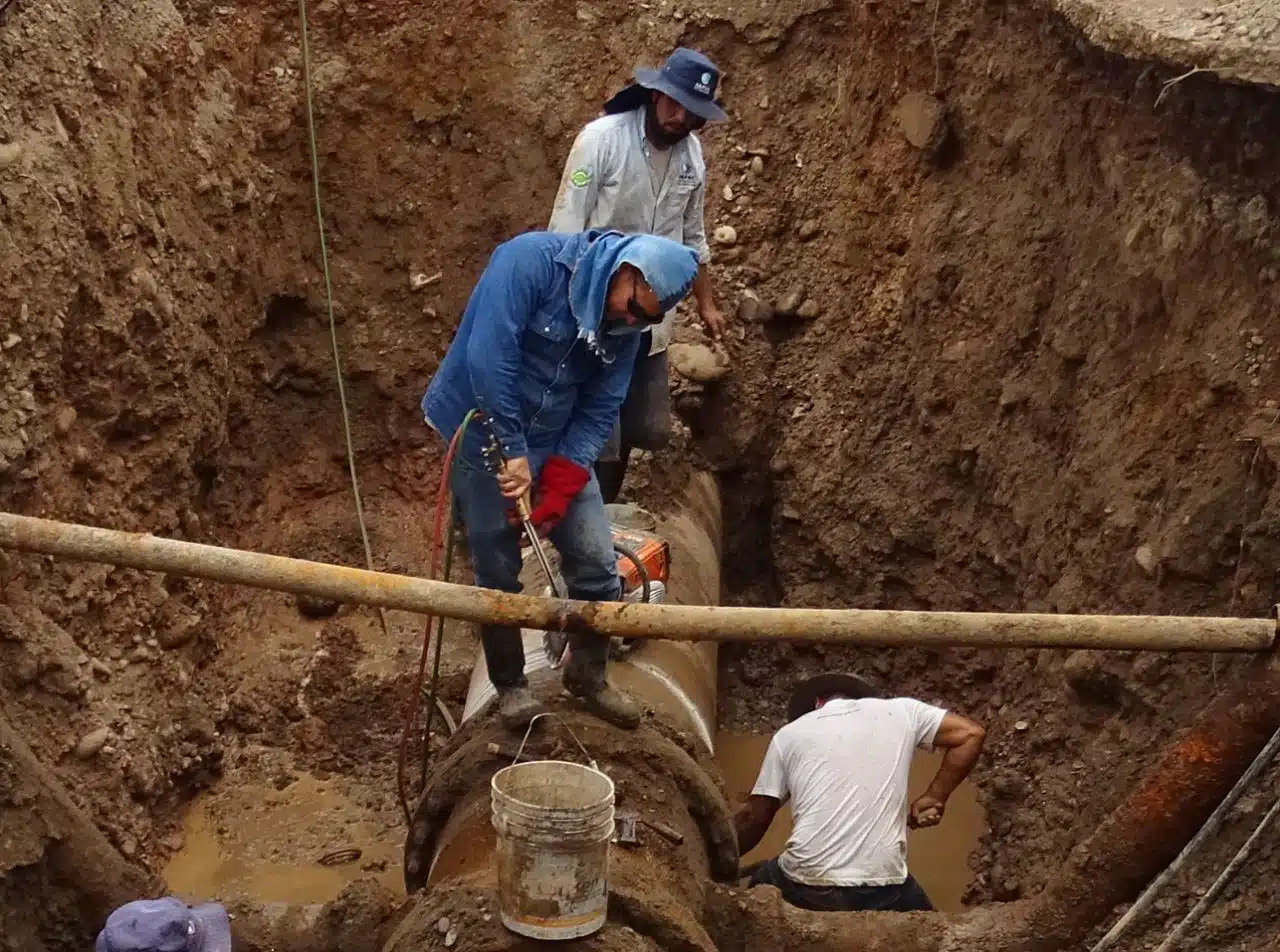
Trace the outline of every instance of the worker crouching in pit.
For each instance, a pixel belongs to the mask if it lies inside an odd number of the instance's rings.
[[[622,595],[608,519],[593,467],[619,416],[644,328],[655,324],[689,292],[699,267],[696,253],[676,242],[652,236],[592,231],[575,234],[525,233],[497,247],[472,294],[458,330],[423,399],[422,406],[428,425],[450,440],[474,408],[484,413],[485,426],[470,426],[458,447],[450,483],[466,530],[476,585],[513,593],[520,591],[520,529],[512,524],[513,505],[536,485],[530,523],[557,546],[569,597],[592,601],[615,601]],[[566,689],[594,714],[618,726],[633,729],[639,722],[639,706],[605,680],[610,640],[601,634],[573,633],[563,680]],[[543,708],[528,688],[520,629],[516,626],[479,626],[489,677],[498,693],[500,717],[510,729],[524,729]],[[497,478],[486,470],[484,429],[495,435],[504,462]]]
[[[734,819],[741,854],[747,854],[760,842],[783,803],[790,799],[794,827],[782,855],[758,864],[751,873],[750,886],[773,885],[791,905],[814,911],[930,911],[934,906],[907,868],[906,828],[929,827],[941,822],[948,798],[969,773],[983,748],[985,730],[971,720],[910,698],[881,699],[873,685],[854,675],[828,674],[800,683],[790,698],[787,724],[772,738],[750,797]],[[938,771],[926,792],[907,807],[907,788],[914,749],[946,751]]]

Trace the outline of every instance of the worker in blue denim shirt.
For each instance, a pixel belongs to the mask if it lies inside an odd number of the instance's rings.
[[[655,324],[689,292],[699,268],[696,252],[676,242],[653,236],[591,231],[573,234],[527,233],[503,243],[494,252],[470,298],[457,333],[423,397],[422,408],[428,424],[448,441],[473,407],[484,412],[502,448],[505,465],[497,479],[484,469],[482,427],[467,428],[450,481],[467,533],[476,585],[509,592],[520,592],[520,531],[510,519],[515,502],[534,486],[533,523],[558,548],[569,598],[616,601],[621,593],[609,525],[593,465],[615,426],[644,329]],[[637,726],[640,712],[634,701],[607,683],[608,637],[575,632],[563,678],[565,688],[595,714],[625,729]],[[522,729],[543,709],[528,687],[520,629],[514,625],[481,625],[480,630],[489,677],[498,693],[500,717],[509,728]]]

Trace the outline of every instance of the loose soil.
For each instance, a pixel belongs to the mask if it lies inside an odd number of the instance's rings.
[[[709,226],[732,225],[713,271],[723,305],[735,315],[723,379],[677,382],[678,431],[672,448],[641,462],[628,492],[657,509],[695,465],[714,469],[725,493],[725,602],[742,604],[1261,615],[1278,599],[1280,406],[1274,369],[1280,252],[1272,210],[1280,195],[1280,100],[1197,75],[1165,88],[1183,69],[1121,59],[1089,45],[1053,12],[982,0],[670,4],[321,0],[311,9],[321,165],[340,342],[375,565],[424,574],[441,449],[422,425],[417,403],[491,247],[545,221],[571,137],[639,61],[654,62],[678,42],[703,48],[721,64],[731,123],[707,131]],[[312,213],[297,19],[291,6],[134,3],[122,7],[12,0],[0,9],[0,507],[10,511],[349,564],[365,561],[350,494]],[[223,850],[255,847],[245,791],[315,794],[317,827],[257,858],[299,870],[354,842],[377,864],[396,837],[395,741],[422,634],[420,618],[350,609],[311,620],[284,597],[123,570],[0,553],[0,711],[125,860],[158,872],[208,823]],[[826,667],[863,667],[901,692],[963,711],[988,726],[988,748],[974,778],[988,820],[967,901],[999,902],[1034,893],[1169,738],[1238,668],[1234,659],[1055,651],[840,651],[782,646],[723,652],[721,726],[763,734],[778,726],[790,683]],[[22,847],[0,846],[0,911],[0,947],[36,952],[87,947],[94,926],[75,918],[76,886],[45,874],[54,831],[0,783],[0,808]],[[1253,949],[1280,940],[1275,843],[1268,844],[1197,930],[1198,948]],[[1127,949],[1159,941],[1280,793],[1272,771],[1134,933]],[[449,626],[442,694],[458,710],[475,646],[463,626]],[[212,874],[188,887],[268,892],[258,879]],[[45,918],[17,900],[36,883],[51,892]],[[337,908],[383,910],[387,895],[356,893]],[[678,340],[704,343],[689,314]]]

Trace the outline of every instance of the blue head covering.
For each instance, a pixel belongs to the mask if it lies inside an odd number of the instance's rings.
[[[579,327],[579,336],[594,340],[604,316],[610,280],[624,263],[637,267],[658,298],[660,311],[665,312],[676,306],[690,290],[699,267],[697,254],[690,248],[666,238],[649,235],[625,235],[612,231],[599,234],[580,256],[570,282],[570,305]]]

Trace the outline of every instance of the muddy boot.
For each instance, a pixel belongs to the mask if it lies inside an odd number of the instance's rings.
[[[523,732],[537,715],[544,713],[546,709],[527,687],[498,688],[498,708],[500,718],[505,728],[512,731]]]
[[[628,695],[609,684],[606,678],[606,667],[610,641],[607,637],[590,635],[572,636],[570,658],[563,676],[563,683],[566,690],[577,699],[587,711],[618,727],[629,730],[639,726],[641,713],[639,705]]]

